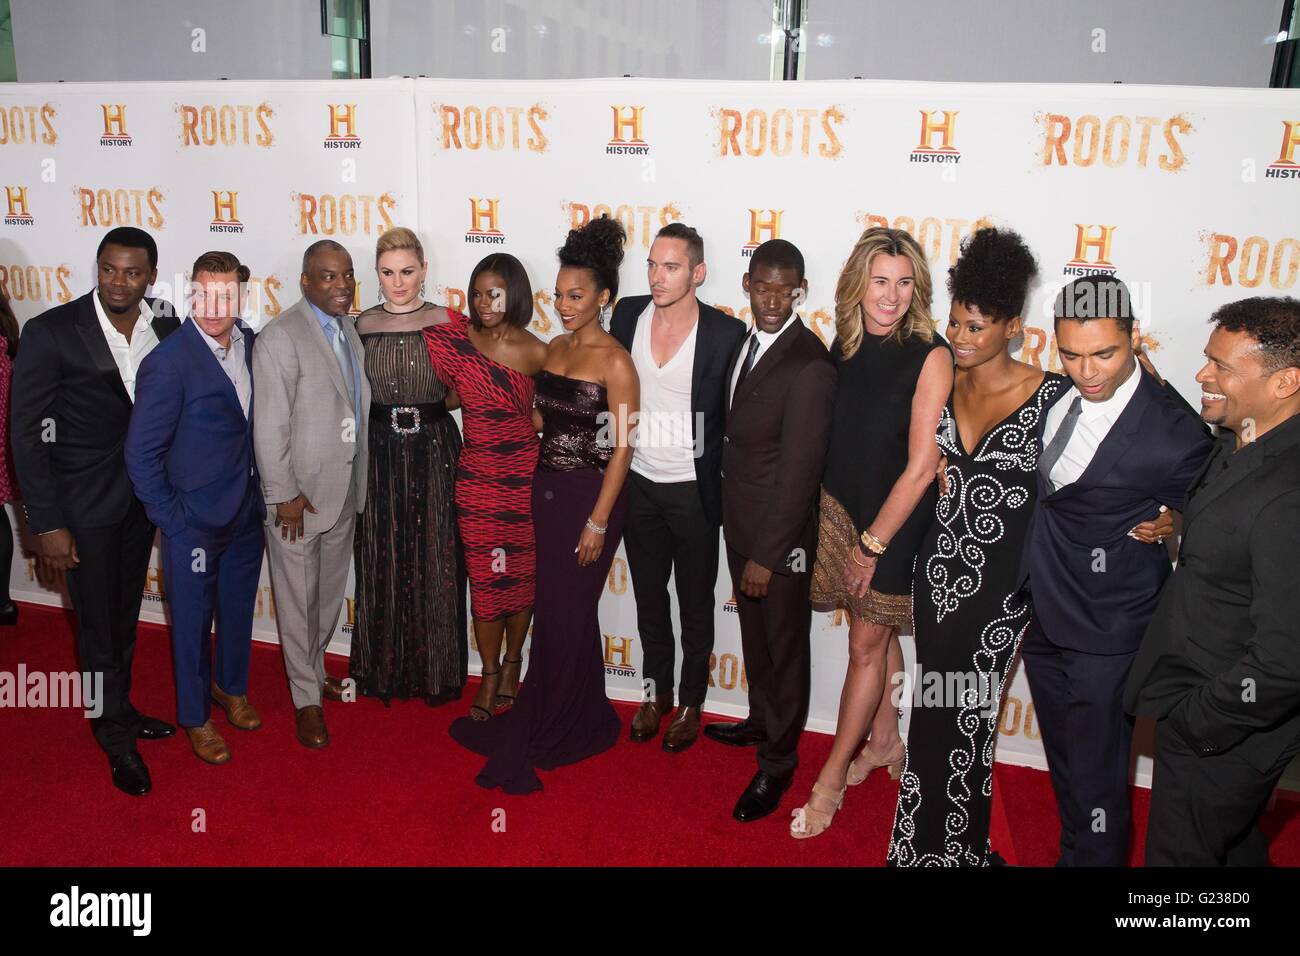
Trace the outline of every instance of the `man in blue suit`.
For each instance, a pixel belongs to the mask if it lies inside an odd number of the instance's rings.
[[[1072,381],[1039,421],[1038,496],[1022,556],[1020,584],[1031,592],[1034,614],[1021,651],[1057,799],[1061,825],[1059,866],[1123,866],[1128,863],[1131,720],[1124,711],[1123,692],[1128,673],[1171,566],[1165,546],[1138,542],[1128,530],[1157,516],[1160,506],[1181,509],[1186,489],[1213,446],[1198,416],[1139,367],[1135,354],[1140,342],[1127,287],[1117,279],[1097,275],[1078,278],[1063,289],[1054,306],[1059,359]]]
[[[147,514],[162,532],[161,560],[171,618],[179,724],[185,728],[196,756],[216,765],[230,760],[230,751],[209,717],[211,697],[226,711],[230,723],[240,729],[255,730],[262,722],[246,696],[250,658],[252,620],[263,554],[262,525],[265,513],[252,445],[253,380],[250,367],[254,332],[238,319],[249,272],[230,252],[208,252],[198,258],[191,273],[191,317],[139,367],[135,402],[125,446],[126,469]],[[214,670],[211,637],[214,612],[218,623]]]

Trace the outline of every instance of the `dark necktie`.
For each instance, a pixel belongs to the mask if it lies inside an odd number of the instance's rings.
[[[1073,400],[1064,419],[1053,437],[1042,452],[1038,460],[1037,467],[1050,489],[1054,491],[1057,487],[1052,481],[1050,475],[1053,468],[1063,453],[1077,425],[1081,413],[1082,397],[1078,394]]]
[[[749,344],[744,362],[733,393],[733,401],[754,363],[759,344],[756,334],[751,334]]]

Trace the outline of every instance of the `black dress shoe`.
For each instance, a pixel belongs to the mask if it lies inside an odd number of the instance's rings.
[[[735,746],[753,746],[765,740],[765,733],[747,720],[738,722],[728,722],[710,723],[703,728],[703,732],[707,737],[720,743]]]
[[[109,757],[114,786],[128,795],[137,796],[145,795],[151,791],[151,781],[149,773],[140,755],[136,752]]]
[[[752,779],[733,810],[733,817],[740,822],[752,822],[770,814],[778,808],[781,797],[790,786],[793,778],[793,772],[778,776],[759,770]]]
[[[140,724],[137,733],[137,738],[151,740],[169,738],[175,734],[175,727],[167,722],[148,716],[140,715]]]

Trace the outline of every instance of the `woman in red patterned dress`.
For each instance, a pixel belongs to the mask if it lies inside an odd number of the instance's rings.
[[[470,318],[450,311],[451,321],[423,332],[437,376],[460,395],[465,436],[456,478],[455,500],[470,585],[473,628],[482,666],[482,679],[470,715],[483,721],[513,704],[520,678],[523,645],[531,622],[535,580],[535,549],[531,503],[532,481],[538,458],[539,439],[532,418],[534,379],[546,359],[546,345],[527,330],[533,307],[532,291],[524,267],[510,254],[493,254],[480,261],[470,276]],[[505,657],[499,658],[504,637]]]

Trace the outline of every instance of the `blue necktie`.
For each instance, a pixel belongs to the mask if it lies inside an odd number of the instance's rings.
[[[348,396],[352,407],[356,409],[356,400],[354,374],[351,351],[341,328],[338,317],[332,317],[326,327],[330,330],[333,350],[340,367]]]

